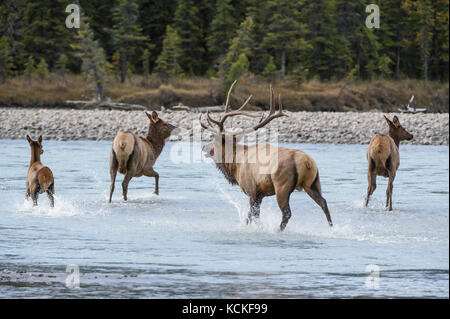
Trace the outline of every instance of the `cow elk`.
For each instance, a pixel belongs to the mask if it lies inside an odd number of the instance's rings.
[[[115,136],[110,154],[110,173],[111,181],[109,202],[111,203],[117,171],[125,175],[122,183],[123,197],[126,202],[127,196],[128,184],[133,177],[139,177],[143,175],[155,178],[155,185],[154,194],[159,195],[159,174],[152,168],[155,162],[161,153],[166,141],[175,127],[158,117],[157,113],[153,110],[152,114],[145,112],[150,121],[147,137],[141,137],[129,132],[120,132]]]
[[[370,196],[372,195],[376,188],[376,176],[389,177],[386,193],[386,206],[390,212],[392,210],[392,202],[393,182],[395,178],[397,170],[400,164],[399,147],[400,141],[406,140],[410,140],[414,137],[406,129],[402,127],[397,116],[395,116],[391,122],[385,115],[384,117],[388,127],[388,135],[379,134],[372,138],[367,151],[366,155],[368,163],[368,186],[365,205],[368,205]]]
[[[54,208],[54,178],[51,170],[47,167],[42,164],[40,160],[40,157],[43,153],[42,138],[40,135],[37,141],[32,140],[28,134],[26,137],[30,146],[31,150],[31,158],[26,180],[26,199],[32,198],[33,202],[33,206],[37,206],[37,200],[39,194],[46,193],[50,201],[50,206]]]
[[[322,196],[317,165],[311,157],[302,151],[279,147],[263,143],[257,143],[249,146],[237,143],[237,136],[254,132],[263,127],[275,119],[284,116],[281,99],[279,95],[279,111],[275,110],[274,92],[270,86],[270,110],[267,116],[263,116],[258,124],[237,134],[226,134],[224,127],[225,120],[233,116],[243,116],[254,117],[253,113],[248,113],[243,110],[250,100],[252,96],[247,99],[238,110],[230,111],[230,96],[236,81],[229,88],[224,111],[220,119],[216,120],[206,113],[207,124],[202,122],[202,113],[199,118],[202,128],[214,133],[214,141],[204,146],[203,150],[207,157],[214,159],[217,168],[232,185],[238,184],[244,193],[249,197],[250,209],[248,214],[247,223],[251,223],[254,219],[258,220],[260,213],[260,206],[264,197],[276,195],[276,199],[282,214],[282,219],[279,230],[284,230],[291,216],[289,201],[291,193],[295,190],[304,190],[323,210],[330,226],[332,226],[332,222],[326,201]]]

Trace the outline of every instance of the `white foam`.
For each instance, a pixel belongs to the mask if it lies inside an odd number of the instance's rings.
[[[45,196],[41,196],[38,200],[38,206],[33,206],[32,200],[25,200],[20,203],[16,203],[16,212],[21,213],[27,213],[38,216],[55,217],[73,216],[82,214],[84,213],[79,210],[71,203],[58,196],[54,195],[55,203],[54,208],[50,207],[49,201]]]

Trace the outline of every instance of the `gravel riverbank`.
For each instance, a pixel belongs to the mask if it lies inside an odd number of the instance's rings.
[[[145,135],[148,125],[148,119],[142,111],[79,110],[71,109],[34,109],[0,108],[0,139],[25,139],[26,134],[30,134],[34,138],[41,133],[45,139],[64,140],[112,140],[118,131],[125,130]],[[373,112],[358,113],[354,112],[286,112],[290,116],[277,119],[270,124],[271,128],[278,128],[280,142],[297,143],[368,144],[371,138],[377,133],[387,133],[387,126],[383,118],[383,113]],[[449,113],[443,114],[397,114],[401,123],[408,131],[414,135],[414,139],[404,144],[449,145]],[[199,113],[166,110],[158,113],[161,118],[180,128],[178,133],[169,139],[173,141],[189,139],[192,134],[193,123],[198,119]],[[247,128],[259,120],[237,117],[232,120],[232,128]],[[211,137],[210,132],[203,132],[202,140],[209,141]],[[395,114],[387,114],[390,119]],[[219,115],[212,113],[213,118]]]

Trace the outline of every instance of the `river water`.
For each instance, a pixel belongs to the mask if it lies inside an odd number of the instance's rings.
[[[154,298],[274,298],[381,297],[449,297],[449,146],[401,146],[401,164],[394,183],[393,212],[386,212],[384,205],[387,180],[378,176],[378,186],[367,209],[363,204],[367,183],[365,153],[367,145],[286,145],[305,151],[315,159],[319,167],[323,193],[328,202],[334,225],[329,229],[323,212],[305,193],[296,191],[291,197],[292,218],[283,234],[278,231],[281,216],[274,197],[265,198],[262,205],[260,224],[247,226],[244,221],[248,208],[247,198],[238,187],[229,185],[210,160],[198,160],[198,149],[187,144],[168,143],[155,166],[160,175],[160,196],[153,195],[154,179],[145,177],[133,179],[130,184],[127,203],[121,199],[121,182],[123,176],[119,174],[112,205],[107,203],[109,188],[109,152],[112,142],[78,141],[44,141],[43,163],[51,168],[55,176],[56,204],[52,210],[45,195],[39,197],[39,206],[34,208],[25,199],[25,180],[30,154],[28,143],[24,140],[0,140],[0,291],[0,297],[57,298],[73,297]],[[76,269],[79,269],[79,289],[76,284]]]

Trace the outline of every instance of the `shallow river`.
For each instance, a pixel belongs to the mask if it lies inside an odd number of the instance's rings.
[[[127,203],[121,199],[121,182],[123,176],[119,174],[112,205],[107,203],[109,188],[109,153],[111,142],[76,141],[66,142],[44,141],[43,163],[51,168],[55,176],[56,206],[50,209],[46,195],[41,195],[36,209],[25,198],[25,180],[30,154],[27,141],[0,140],[0,275],[0,297],[89,297],[202,298],[242,297],[253,298],[374,297],[449,297],[449,146],[401,146],[401,164],[394,183],[393,212],[387,212],[384,207],[387,180],[378,176],[378,186],[368,208],[362,207],[367,186],[365,153],[367,145],[288,145],[308,152],[316,161],[320,171],[323,193],[329,205],[335,227],[329,229],[323,212],[305,193],[296,191],[291,197],[292,217],[284,233],[278,231],[281,216],[274,197],[265,198],[262,205],[260,225],[247,226],[244,221],[248,208],[247,198],[238,187],[229,185],[209,160],[198,160],[198,148],[193,148],[189,154],[189,145],[168,143],[154,168],[160,175],[160,196],[153,195],[154,179],[145,177],[133,179],[130,184]],[[79,270],[79,288],[71,288],[75,283],[77,266]]]

